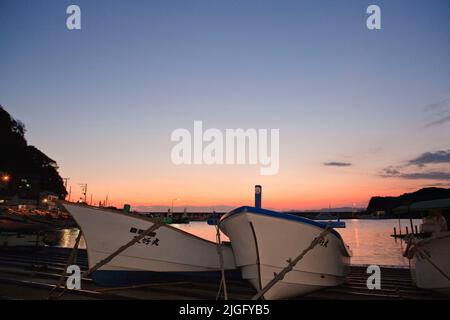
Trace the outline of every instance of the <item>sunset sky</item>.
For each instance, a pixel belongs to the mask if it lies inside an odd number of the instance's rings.
[[[86,183],[96,203],[108,196],[113,204],[120,206],[127,202],[140,209],[169,207],[173,198],[177,207],[198,206],[206,209],[252,204],[254,184],[263,184],[263,206],[278,209],[306,209],[347,206],[364,207],[372,195],[397,195],[427,186],[450,187],[450,6],[449,0],[413,1],[186,0],[134,1],[64,0],[44,1],[0,0],[0,103],[12,116],[26,123],[28,143],[38,147],[58,163],[61,176],[69,178],[73,201],[80,197],[79,183]],[[260,176],[260,165],[174,165],[171,160],[171,133],[178,128],[193,130],[194,120],[201,120],[206,128],[280,129],[280,169],[278,175]],[[66,7],[76,3],[81,9],[82,30],[66,29]],[[368,30],[366,8],[371,4],[379,4],[382,14],[382,30]]]

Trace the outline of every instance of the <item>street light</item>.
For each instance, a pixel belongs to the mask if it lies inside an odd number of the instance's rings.
[[[5,183],[9,182],[10,178],[10,176],[6,174],[1,177],[3,178],[1,178],[4,183]]]

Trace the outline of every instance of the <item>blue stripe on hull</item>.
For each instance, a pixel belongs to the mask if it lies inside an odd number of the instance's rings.
[[[277,212],[275,211],[258,208],[247,206],[243,206],[233,210],[222,216],[221,221],[220,219],[219,226],[224,221],[229,218],[238,214],[245,213],[251,213],[268,216],[284,220],[288,220],[300,223],[311,225],[322,229],[326,229],[327,225],[326,223],[317,222],[306,218],[290,214]],[[339,233],[332,229],[331,232],[333,234],[337,237],[342,240],[342,239]]]
[[[192,272],[166,272],[144,271],[130,271],[108,270],[97,270],[91,274],[92,280],[99,285],[106,286],[119,286],[146,283],[156,281],[183,281],[187,280],[206,281],[211,281],[215,280],[220,281],[221,274],[220,271]],[[241,279],[240,271],[236,269],[237,270],[226,270],[226,277],[232,279]]]

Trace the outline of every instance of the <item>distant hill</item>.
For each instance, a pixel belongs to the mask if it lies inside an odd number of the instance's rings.
[[[0,105],[0,148],[1,152],[0,163],[0,195],[7,196],[18,196],[22,198],[33,199],[39,199],[40,194],[44,192],[51,192],[63,199],[67,193],[62,179],[58,173],[57,163],[37,148],[28,144],[25,138],[25,125],[21,122],[12,118],[8,112]]]
[[[230,211],[237,207],[222,205],[217,205],[213,206],[174,206],[174,212],[182,212],[186,209],[187,212],[211,212],[215,211],[221,213]],[[139,206],[133,206],[133,210],[138,212],[151,213],[160,213],[167,212],[170,206],[166,205],[155,205],[151,206],[141,205]]]
[[[346,207],[338,207],[334,208],[325,208],[319,209],[303,210],[303,212],[315,212],[320,213],[324,212],[329,213],[350,212],[360,212],[365,210],[364,208]]]
[[[423,201],[433,200],[446,198],[450,198],[450,189],[442,188],[424,188],[419,190],[412,193],[406,193],[396,197],[391,196],[385,197],[376,196],[371,198],[367,208],[367,213],[372,213],[376,211],[385,211],[387,215],[392,215],[392,209],[402,205],[408,205],[416,202]]]

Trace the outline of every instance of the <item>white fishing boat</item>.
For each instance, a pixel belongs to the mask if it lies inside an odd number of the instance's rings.
[[[411,274],[414,282],[419,288],[428,289],[446,294],[450,294],[450,232],[443,232],[424,239],[411,239],[405,254],[409,259]]]
[[[168,225],[163,225],[137,243],[128,248],[92,274],[93,280],[100,284],[107,285],[115,285],[155,279],[163,275],[169,274],[174,277],[205,276],[217,276],[220,272],[219,257],[216,244]],[[89,267],[93,266],[113,253],[144,231],[150,228],[155,223],[150,219],[141,215],[68,203],[63,203],[63,205],[76,221],[81,229],[86,243]],[[234,256],[230,246],[222,246],[223,264],[225,270],[236,269]]]
[[[255,207],[246,206],[235,209],[221,218],[219,226],[224,233],[230,238],[235,256],[236,265],[241,268],[242,277],[248,280],[258,291],[265,287],[274,277],[274,273],[278,273],[286,267],[289,259],[295,259],[305,249],[310,245],[314,238],[318,237],[326,228],[326,224],[293,215],[281,213],[260,208],[261,200],[261,187],[257,185]],[[333,228],[315,248],[308,252],[287,275],[264,294],[264,299],[280,299],[298,296],[323,288],[342,284],[348,276],[351,252],[338,233]]]
[[[431,290],[446,294],[450,294],[450,233],[448,230],[448,224],[443,214],[444,210],[450,210],[450,199],[440,199],[418,202],[406,207],[406,212],[428,212],[427,216],[423,218],[419,234],[411,234],[406,237],[407,247],[404,254],[409,260],[411,274],[414,282],[420,288]],[[399,212],[405,211],[405,208],[400,207],[395,210]]]

